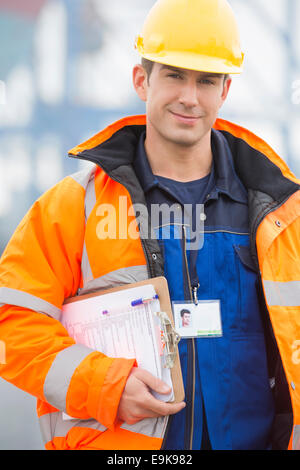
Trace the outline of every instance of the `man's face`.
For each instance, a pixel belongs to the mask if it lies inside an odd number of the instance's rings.
[[[155,63],[148,82],[146,75],[144,81],[140,78],[139,85],[136,89],[141,99],[146,102],[147,123],[153,134],[162,139],[184,147],[195,146],[211,130],[217,117],[219,109],[225,100],[232,80],[228,78],[224,84],[224,75],[212,74],[177,68]],[[136,77],[140,74],[137,70]]]
[[[182,317],[182,327],[188,327],[190,324],[190,313],[184,313]]]

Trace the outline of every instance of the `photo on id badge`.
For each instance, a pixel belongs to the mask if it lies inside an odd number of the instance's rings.
[[[220,300],[207,300],[203,301],[199,301],[197,305],[191,301],[190,302],[174,301],[172,303],[175,326],[176,331],[182,338],[203,337],[207,338],[212,337],[218,337],[222,336],[222,326],[221,315]]]

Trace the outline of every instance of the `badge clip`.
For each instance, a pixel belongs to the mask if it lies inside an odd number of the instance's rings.
[[[169,368],[173,368],[176,357],[176,348],[181,338],[179,334],[175,330],[166,312],[161,311],[155,313],[159,318],[161,323],[162,331],[166,349],[166,360],[165,367],[171,369]]]
[[[193,296],[195,305],[198,305],[198,302],[197,291],[200,286],[199,282],[197,285],[198,286],[196,286],[192,288],[193,290]]]

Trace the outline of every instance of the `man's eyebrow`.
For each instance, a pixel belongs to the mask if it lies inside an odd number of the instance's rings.
[[[223,77],[224,74],[218,73],[212,73],[206,72],[202,72],[202,76],[205,77],[219,78]]]
[[[186,70],[172,66],[163,64],[161,64],[161,70],[170,70],[178,73],[185,74],[186,72]],[[208,78],[206,77],[215,78],[219,78],[223,77],[224,74],[219,73],[201,72],[199,70],[199,75],[200,73],[202,78],[203,77]]]
[[[177,68],[173,66],[162,64],[161,66],[161,70],[165,70],[165,69],[178,72],[179,73],[185,73],[185,71],[183,69]]]

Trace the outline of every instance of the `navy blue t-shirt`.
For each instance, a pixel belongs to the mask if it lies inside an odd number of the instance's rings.
[[[189,215],[192,218],[191,223],[192,229],[195,233],[196,225],[196,218],[197,214],[196,209],[197,205],[204,204],[206,197],[215,186],[214,167],[212,164],[211,172],[206,176],[200,179],[187,182],[182,182],[157,175],[154,176],[158,181],[161,188],[173,196],[175,200],[179,202],[184,206],[185,211],[184,213]]]
[[[207,195],[214,185],[213,171],[203,178],[187,182],[181,182],[171,179],[157,175],[155,175],[159,182],[171,193],[175,196],[177,200],[181,202],[181,204],[203,204]]]

